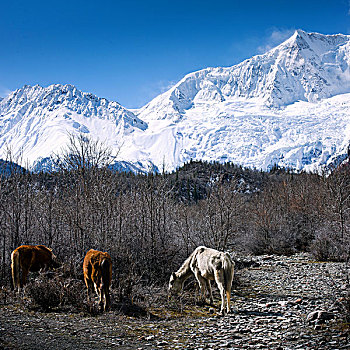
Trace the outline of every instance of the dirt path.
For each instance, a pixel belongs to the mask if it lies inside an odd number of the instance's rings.
[[[239,287],[233,292],[234,312],[224,317],[215,316],[211,307],[192,307],[205,316],[197,317],[191,316],[175,318],[165,308],[149,310],[154,314],[162,316],[158,321],[122,316],[114,311],[95,317],[74,313],[44,313],[29,311],[19,304],[0,305],[0,348],[9,349],[185,349],[321,349],[350,349],[349,327],[342,324],[336,301],[348,292],[343,272],[345,267],[342,263],[319,263],[311,261],[308,256],[300,254],[289,258],[273,256],[258,257],[260,266],[238,271]],[[324,310],[332,313],[333,319],[322,324],[305,322],[309,312]]]

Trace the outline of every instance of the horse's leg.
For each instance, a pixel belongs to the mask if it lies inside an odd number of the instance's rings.
[[[218,288],[220,292],[221,298],[221,306],[220,313],[223,314],[224,314],[225,304],[225,296],[224,279],[223,272],[224,271],[220,270],[214,273],[215,280],[217,284]]]
[[[234,266],[232,266],[231,269],[223,273],[227,274],[225,275],[230,277],[226,277],[226,287],[227,305],[227,313],[230,313],[231,311],[231,294],[232,284],[234,273]]]
[[[99,306],[102,312],[104,309],[104,303],[103,298],[104,300],[104,292],[103,287],[100,283],[98,288],[96,285],[96,293],[98,290],[99,302]]]
[[[110,296],[109,291],[107,285],[105,288],[105,311],[108,311],[110,308],[111,303],[110,300]]]
[[[101,290],[100,292],[101,279],[97,270],[98,269],[93,269],[91,276],[91,279],[93,283],[95,292],[101,301]]]
[[[88,303],[90,301],[90,297],[91,291],[93,287],[91,280],[88,278],[84,278],[87,289],[87,299]]]
[[[104,296],[104,311],[108,311],[110,308],[110,301],[109,286],[110,288],[109,283],[103,283],[102,287]]]
[[[195,270],[194,273],[195,277],[197,280],[199,284],[201,292],[202,298],[202,299],[205,303],[205,298],[206,284],[206,280],[203,278],[198,270]]]
[[[225,304],[225,291],[223,286],[221,283],[219,284],[218,285],[220,291],[221,299],[221,306],[220,313],[223,314],[224,314]]]
[[[19,255],[18,250],[17,252],[13,252],[11,255],[11,269],[12,275],[13,287],[16,292],[19,292],[20,288],[20,273],[19,269],[20,269]]]
[[[110,308],[110,298],[108,285],[103,285],[102,287],[102,291],[104,298],[104,311],[108,311]]]
[[[22,273],[20,287],[23,288],[23,287],[26,283],[27,277],[29,272],[29,268],[22,267]]]
[[[94,287],[95,292],[98,297],[100,298],[100,291],[97,284],[97,281],[93,281]]]
[[[14,285],[14,289],[18,292],[20,292],[21,287],[20,272],[20,268],[18,265],[17,268],[15,272],[15,275],[13,279]]]
[[[206,281],[206,283],[207,289],[209,293],[210,303],[211,304],[213,304],[213,298],[212,293],[211,282],[208,278]]]
[[[100,286],[101,300],[101,310],[106,311],[106,298],[105,289],[103,285]]]
[[[16,292],[20,292],[20,287],[21,283],[20,278],[20,274],[18,270],[17,276],[16,274],[13,278],[14,291],[15,290]]]
[[[102,311],[103,309],[103,302],[102,298],[103,298],[102,290],[101,279],[98,275],[94,274],[93,273],[92,278],[93,282],[95,291],[99,299],[99,301],[98,303],[101,309]]]
[[[227,301],[227,313],[230,313],[231,309],[230,307],[231,299],[231,291],[229,290],[226,291]]]
[[[108,292],[107,287],[103,282],[101,279],[99,290],[100,290],[100,306],[102,311],[107,311],[108,307],[109,307]]]

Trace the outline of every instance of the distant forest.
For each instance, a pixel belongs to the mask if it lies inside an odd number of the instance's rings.
[[[21,244],[43,244],[52,248],[60,261],[70,265],[77,275],[81,277],[83,257],[90,248],[109,252],[113,260],[114,279],[120,284],[137,276],[140,281],[164,284],[170,275],[197,245],[202,245],[243,255],[268,253],[289,254],[300,251],[310,251],[317,260],[349,260],[350,234],[350,168],[348,163],[322,175],[302,172],[297,173],[276,167],[269,172],[247,169],[236,165],[191,161],[172,173],[137,175],[130,173],[116,172],[110,169],[109,163],[112,158],[107,149],[97,142],[80,138],[72,142],[66,153],[56,158],[56,170],[49,173],[32,173],[19,167],[12,167],[5,161],[0,177],[0,285],[10,285],[10,253]]]

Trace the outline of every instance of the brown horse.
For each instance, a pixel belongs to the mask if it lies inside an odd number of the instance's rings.
[[[26,281],[29,271],[33,272],[37,272],[41,270],[41,269],[45,270],[51,268],[56,268],[61,265],[56,261],[56,256],[53,254],[51,249],[43,245],[22,245],[17,248],[12,252],[11,257],[11,262],[12,276],[14,289],[19,291],[24,285]],[[22,277],[20,281],[20,271],[22,271]]]
[[[112,261],[110,256],[107,252],[103,252],[91,249],[87,253],[84,259],[83,266],[83,270],[85,283],[87,287],[87,297],[89,301],[90,296],[90,292],[94,286],[95,291],[99,298],[99,305],[101,309],[105,311],[109,310],[110,306],[110,299],[109,290],[112,278]]]

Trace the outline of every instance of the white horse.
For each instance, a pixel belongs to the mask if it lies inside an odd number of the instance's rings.
[[[184,282],[187,279],[193,274],[198,281],[202,295],[205,301],[205,290],[207,289],[209,293],[211,303],[213,303],[213,299],[210,280],[215,280],[220,292],[221,298],[221,309],[220,311],[223,315],[225,307],[225,292],[227,297],[227,312],[230,313],[230,305],[231,289],[234,272],[234,266],[235,264],[230,257],[229,253],[217,251],[217,250],[200,246],[195,249],[191,255],[187,258],[178,271],[171,274],[168,290],[170,294],[177,294],[182,290]]]

